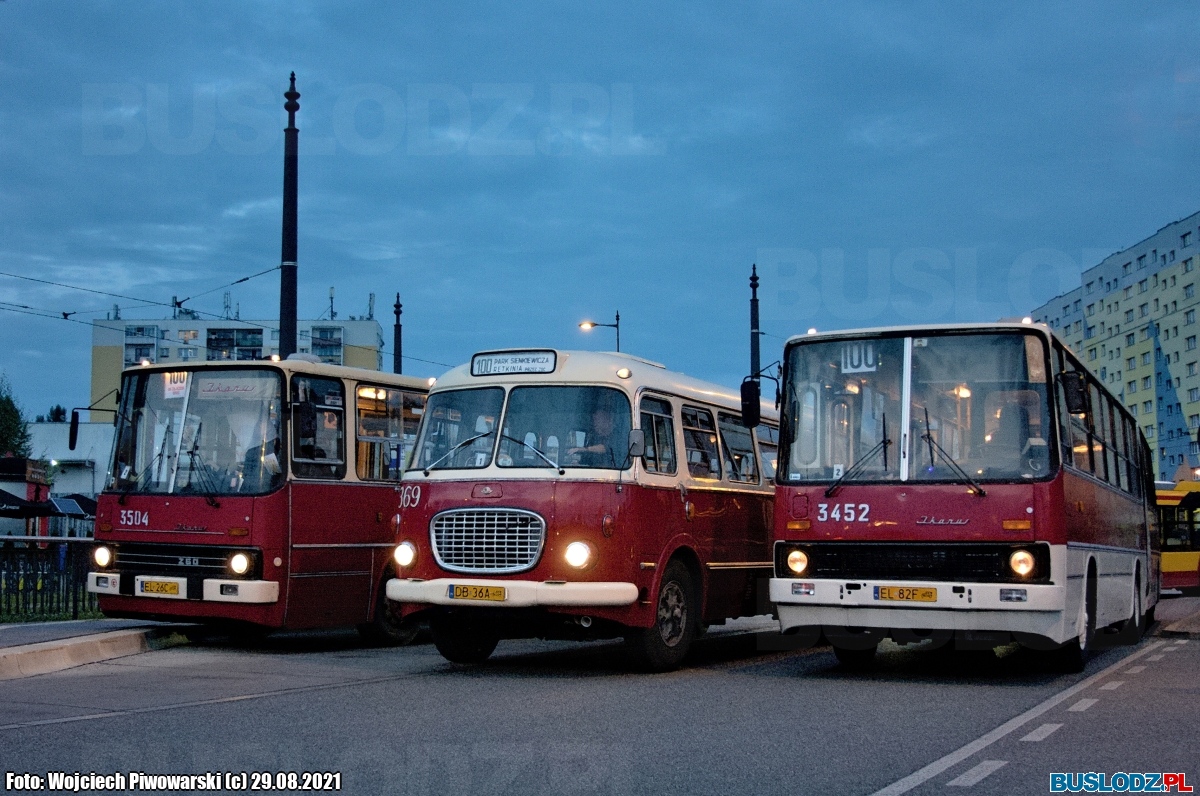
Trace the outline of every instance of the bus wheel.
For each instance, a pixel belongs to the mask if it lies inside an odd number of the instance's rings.
[[[434,644],[440,654],[448,661],[459,664],[476,664],[485,662],[494,651],[498,643],[499,637],[495,630],[482,623],[454,614],[437,614],[429,621]]]
[[[1132,614],[1122,627],[1118,638],[1120,643],[1128,645],[1137,645],[1145,631],[1145,619],[1142,607],[1142,600],[1140,578],[1140,572],[1135,577],[1133,592]]]
[[[1059,663],[1062,670],[1071,673],[1078,673],[1084,671],[1094,641],[1096,625],[1096,582],[1094,573],[1089,572],[1086,589],[1086,596],[1082,620],[1082,628],[1076,638],[1070,640],[1056,651],[1059,657]]]
[[[673,670],[679,666],[688,652],[696,633],[697,611],[691,574],[680,561],[671,561],[662,575],[657,603],[656,620],[652,627],[632,629],[626,636],[626,644],[633,662],[637,667],[647,671],[658,672]]]
[[[386,577],[380,585],[372,621],[358,626],[359,633],[367,642],[387,646],[401,646],[411,644],[420,631],[420,624],[414,621],[403,621],[395,610],[393,604],[386,598]]]

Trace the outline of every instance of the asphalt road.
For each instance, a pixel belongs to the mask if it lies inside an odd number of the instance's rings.
[[[697,794],[1046,793],[1051,772],[1186,772],[1189,784],[1200,784],[1200,639],[1147,638],[1138,646],[1102,650],[1080,676],[1050,672],[1037,656],[1006,648],[1001,655],[890,647],[869,674],[841,670],[829,649],[787,650],[773,633],[750,632],[705,638],[683,670],[665,675],[630,674],[615,643],[504,642],[488,665],[466,669],[446,663],[429,644],[397,650],[363,647],[353,634],[290,635],[247,647],[218,639],[0,684],[0,769],[6,772],[143,772],[160,775],[218,772],[341,772],[342,792],[424,794]]]

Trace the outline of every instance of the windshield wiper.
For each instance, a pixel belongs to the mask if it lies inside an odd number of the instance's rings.
[[[200,483],[210,494],[205,494],[205,501],[214,508],[219,508],[220,504],[213,495],[220,491],[215,474],[210,466],[204,461],[202,456],[198,453],[200,437],[203,425],[201,422],[196,429],[194,442],[192,447],[188,452],[190,469],[199,473]]]
[[[458,443],[452,447],[443,455],[423,469],[423,474],[428,477],[431,470],[458,450],[475,441],[481,439],[494,433],[494,429],[492,429],[470,437]]]
[[[888,470],[888,461],[887,450],[892,441],[888,438],[886,420],[886,414],[882,414],[882,429],[883,435],[881,441],[874,446],[858,459],[836,480],[825,490],[824,497],[831,497],[844,482],[861,471],[865,466],[878,452],[882,451],[884,470]]]
[[[524,445],[530,449],[552,468],[556,469],[559,475],[565,474],[565,469],[553,461],[538,448],[527,441],[515,438],[506,434],[500,434],[501,438]]]
[[[933,437],[931,433],[927,406],[924,410],[926,431],[921,438],[926,441],[930,447],[930,455],[931,469],[933,465],[933,448],[937,451],[942,458],[959,477],[963,483],[969,485],[976,494],[981,497],[986,495],[985,491],[942,447]]]

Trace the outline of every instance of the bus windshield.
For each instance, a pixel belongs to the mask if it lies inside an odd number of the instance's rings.
[[[158,494],[188,493],[208,495],[263,494],[283,484],[285,460],[280,442],[280,422],[282,403],[282,376],[267,369],[207,370],[195,371],[155,372],[128,374],[123,385],[110,487],[125,493]]]
[[[497,461],[499,467],[532,468],[554,466],[582,468],[623,469],[629,466],[628,447],[631,412],[628,398],[621,392],[612,388],[571,386],[528,386],[513,388],[510,394]]]
[[[780,479],[786,482],[820,481],[883,482],[903,480],[962,483],[964,474],[974,481],[1008,481],[1040,478],[1050,474],[1051,460],[1045,345],[1039,336],[1016,333],[979,333],[823,341],[794,345],[788,355],[786,439],[780,462]]]
[[[504,390],[498,386],[478,389],[450,390],[430,395],[425,411],[412,468],[418,469],[471,469],[487,467],[495,445],[495,433],[503,402]]]

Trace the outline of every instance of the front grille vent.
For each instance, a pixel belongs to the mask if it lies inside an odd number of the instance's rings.
[[[227,561],[233,551],[246,549],[201,545],[185,545],[142,543],[119,543],[114,546],[114,561],[112,568],[122,572],[179,576],[200,575],[211,577],[228,576]]]
[[[787,554],[794,549],[801,549],[809,556],[809,569],[800,577],[857,580],[915,580],[993,583],[1047,583],[1050,575],[1050,552],[1046,544],[995,543],[871,542],[779,542],[775,550],[777,577],[796,578],[787,565]],[[1027,579],[1016,576],[1008,565],[1009,558],[1016,549],[1025,549],[1034,555],[1035,571]]]
[[[440,566],[452,572],[497,574],[521,572],[532,568],[537,562],[544,544],[546,525],[542,517],[533,512],[516,509],[459,509],[439,513],[431,521],[431,535],[433,551]]]

